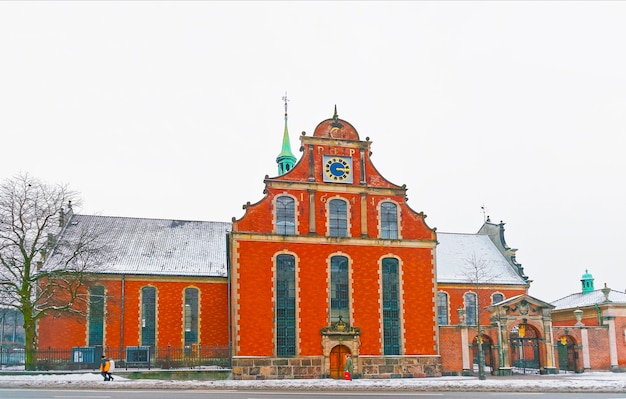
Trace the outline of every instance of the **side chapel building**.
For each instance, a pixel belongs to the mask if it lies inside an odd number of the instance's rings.
[[[610,359],[592,361],[588,353],[601,350],[591,338],[626,330],[626,323],[613,321],[623,307],[587,305],[582,320],[591,325],[582,329],[565,303],[553,305],[527,295],[530,282],[504,238],[504,224],[487,221],[476,234],[439,233],[425,223],[425,213],[414,211],[407,203],[406,188],[386,180],[372,164],[371,140],[361,138],[354,127],[336,114],[320,123],[311,135],[300,135],[301,160],[291,154],[286,107],[282,150],[277,158],[278,176],[265,178],[264,197],[257,202],[244,204],[245,214],[231,223],[107,217],[69,214],[60,234],[67,239],[84,229],[97,230],[115,247],[115,259],[94,277],[94,285],[85,291],[84,317],[52,315],[39,321],[39,347],[65,348],[89,346],[118,349],[121,357],[126,347],[147,346],[155,349],[155,366],[160,365],[158,347],[184,348],[192,353],[205,347],[228,346],[230,351],[234,379],[291,378],[342,378],[346,355],[352,355],[356,378],[416,377],[474,373],[479,344],[483,350],[489,371],[501,375],[528,368],[544,373],[595,368],[617,368],[626,365],[626,340],[611,338]],[[594,309],[606,309],[607,324],[598,312],[598,324],[594,325]],[[562,327],[553,327],[552,311],[558,312]],[[45,264],[54,263],[54,250],[50,252]]]

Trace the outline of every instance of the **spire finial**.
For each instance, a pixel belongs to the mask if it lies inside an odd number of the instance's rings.
[[[278,170],[279,176],[284,174],[291,170],[295,164],[296,159],[293,155],[291,151],[288,129],[288,114],[287,110],[288,104],[287,91],[282,98],[284,102],[285,111],[284,116],[284,127],[282,149],[276,160],[278,166]]]
[[[339,121],[336,104],[335,103],[334,110],[333,121],[331,124],[332,127],[338,128],[342,128],[343,126]]]
[[[283,102],[284,100],[285,114],[285,119],[287,119],[288,111],[287,113],[288,103],[287,92],[285,92],[285,94],[282,98]]]

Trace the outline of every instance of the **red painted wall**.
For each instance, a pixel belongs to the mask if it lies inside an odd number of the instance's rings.
[[[431,251],[427,249],[417,249],[386,247],[362,247],[310,244],[253,242],[239,241],[239,268],[236,283],[240,288],[237,293],[237,316],[239,333],[237,339],[240,356],[271,356],[274,352],[274,311],[273,272],[275,255],[284,251],[296,255],[297,294],[299,298],[300,355],[321,355],[320,329],[328,324],[328,276],[330,255],[342,255],[349,258],[351,270],[351,307],[353,311],[353,325],[362,329],[360,353],[376,355],[381,353],[380,321],[381,315],[380,259],[392,255],[401,259],[401,266],[405,289],[402,295],[405,318],[404,325],[407,354],[435,354],[433,297],[432,284],[433,277]]]
[[[442,283],[438,285],[438,292],[445,292],[448,294],[449,316],[449,325],[455,325],[459,324],[459,316],[456,309],[464,308],[464,297],[465,293],[470,292],[476,293],[475,286],[462,285],[464,286]],[[478,293],[479,306],[481,307],[481,312],[480,319],[481,325],[490,325],[489,314],[483,307],[491,305],[491,298],[494,293],[500,293],[504,295],[504,299],[508,299],[518,295],[524,294],[528,291],[523,287],[515,287],[511,288],[504,286],[484,285],[481,288]]]
[[[199,278],[194,280],[178,281],[174,278],[147,279],[142,277],[126,276],[124,283],[124,300],[122,301],[122,279],[118,276],[103,276],[99,283],[105,286],[105,321],[104,346],[113,348],[141,345],[140,329],[141,321],[140,304],[141,288],[151,286],[157,288],[157,320],[156,347],[164,347],[169,344],[174,347],[182,347],[184,342],[183,311],[184,290],[191,287],[199,289],[199,344],[210,346],[226,346],[228,342],[227,279],[223,278],[210,280]],[[41,348],[68,348],[87,345],[87,319],[83,316],[51,315],[42,319],[38,324],[39,344]],[[122,318],[122,302],[125,310]]]
[[[424,215],[413,211],[406,203],[404,188],[391,183],[381,176],[370,161],[369,142],[358,142],[358,135],[349,123],[342,121],[344,132],[329,134],[330,122],[324,121],[316,128],[314,140],[303,139],[303,157],[288,174],[266,180],[265,196],[257,203],[247,205],[244,216],[234,222],[231,249],[232,277],[235,354],[239,356],[274,356],[274,279],[275,255],[288,252],[296,257],[298,355],[322,355],[320,330],[329,324],[329,260],[332,255],[343,255],[349,259],[351,324],[361,329],[360,355],[380,355],[382,350],[381,326],[382,312],[380,278],[382,257],[397,257],[400,261],[402,315],[401,320],[405,354],[437,355],[434,304],[434,261],[432,255],[437,234],[424,223]],[[290,195],[296,200],[297,234],[292,236],[274,235],[275,196]],[[328,237],[327,203],[332,198],[342,198],[348,202],[349,240]],[[323,155],[352,156],[353,182],[340,184],[323,182]],[[380,239],[380,222],[379,205],[381,201],[392,201],[398,205],[399,236],[404,242]],[[333,141],[337,134],[355,141]],[[362,166],[365,173],[365,185],[361,181]],[[310,203],[310,192],[313,196],[314,207]],[[321,137],[328,138],[327,144],[323,143]],[[312,211],[314,227],[310,225]]]
[[[443,373],[460,374],[463,369],[462,349],[461,330],[453,325],[448,327],[443,327],[439,328],[439,339],[442,344],[440,347],[440,353],[442,364]],[[475,333],[467,340],[471,340],[475,337]]]

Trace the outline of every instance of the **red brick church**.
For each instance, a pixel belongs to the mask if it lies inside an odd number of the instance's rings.
[[[436,293],[435,268],[436,233],[424,222],[425,216],[411,209],[406,202],[406,188],[388,181],[378,173],[371,159],[371,143],[368,138],[362,140],[354,127],[335,113],[333,118],[321,122],[310,136],[303,134],[300,138],[303,156],[295,166],[288,150],[281,152],[278,161],[283,174],[265,180],[265,197],[256,203],[247,205],[245,215],[233,223],[229,241],[231,280],[231,339],[233,350],[233,368],[235,375],[249,375],[256,369],[265,377],[337,377],[343,374],[345,356],[351,354],[359,375],[366,377],[399,375],[415,377],[440,375],[434,298]],[[284,149],[288,149],[288,136],[285,128]]]
[[[181,348],[197,355],[204,347],[228,346],[234,379],[317,378],[341,378],[347,354],[352,356],[356,378],[417,377],[475,373],[479,346],[489,372],[506,375],[527,368],[543,373],[596,368],[618,369],[626,365],[626,343],[615,336],[626,329],[620,320],[621,306],[587,306],[579,324],[567,302],[555,306],[528,295],[529,280],[504,238],[504,223],[485,222],[476,234],[441,233],[425,224],[425,215],[408,206],[405,187],[386,180],[373,165],[370,138],[362,139],[355,128],[336,114],[318,124],[311,135],[303,133],[299,138],[302,155],[298,161],[290,149],[286,103],[282,149],[277,158],[278,176],[265,176],[264,196],[255,203],[247,202],[243,216],[228,223],[70,215],[59,233],[68,239],[85,229],[96,230],[109,242],[115,255],[102,271],[94,275],[92,286],[84,292],[83,316],[54,315],[39,321],[39,348],[101,347],[118,349],[118,356],[128,356],[127,347],[152,347],[154,366],[163,365],[159,348]],[[589,337],[606,337],[611,349],[596,348]],[[590,360],[589,351],[606,351],[605,360]],[[552,311],[558,311],[560,327],[552,325]],[[54,262],[54,249],[45,261],[47,265]],[[593,324],[595,308],[600,309],[597,323]]]

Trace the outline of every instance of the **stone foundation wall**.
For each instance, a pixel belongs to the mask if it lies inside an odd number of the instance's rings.
[[[240,358],[234,357],[232,360],[232,370],[233,378],[237,380],[254,380],[277,379],[302,379],[323,378],[322,370],[323,358],[319,357],[279,358],[260,357],[250,358]]]
[[[298,379],[329,378],[328,371],[323,369],[324,357],[314,357],[282,358],[256,357],[252,358],[236,357],[232,358],[232,372],[234,380]],[[360,356],[355,359],[354,377],[374,379],[381,378],[405,378],[440,377],[442,373],[441,360],[439,356]]]
[[[354,372],[362,378],[408,378],[431,377],[440,377],[442,374],[441,360],[439,356],[359,356],[359,369]]]

